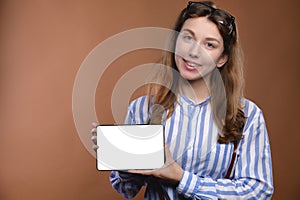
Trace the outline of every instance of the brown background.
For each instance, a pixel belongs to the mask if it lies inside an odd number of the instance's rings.
[[[179,11],[185,6],[186,1],[170,0],[159,1],[159,0],[102,1],[90,0],[0,0],[0,131],[0,200],[65,199],[120,199],[118,194],[114,192],[108,180],[108,172],[102,173],[95,170],[95,159],[86,149],[81,142],[76,131],[72,115],[72,91],[76,73],[84,59],[95,46],[110,36],[131,28],[150,26],[171,28]],[[300,119],[299,114],[299,53],[299,0],[275,0],[255,1],[218,0],[217,5],[231,12],[237,18],[242,45],[245,53],[246,65],[246,96],[256,102],[263,110],[266,118],[272,150],[275,190],[274,199],[300,199],[299,190],[300,167],[298,149]],[[97,114],[102,122],[113,123],[109,107],[110,93],[117,78],[131,68],[139,64],[155,61],[157,54],[154,50],[128,54],[117,60],[109,69],[99,84],[96,97]],[[136,199],[142,199],[141,192]],[[89,128],[85,131],[89,134]]]

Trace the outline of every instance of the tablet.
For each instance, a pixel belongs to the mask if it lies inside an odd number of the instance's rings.
[[[165,144],[164,133],[164,125],[99,125],[97,128],[97,144],[99,147],[97,150],[97,170],[119,170],[142,169],[154,169],[162,167],[165,161],[164,142]]]

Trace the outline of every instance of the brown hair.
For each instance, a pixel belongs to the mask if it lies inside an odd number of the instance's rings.
[[[180,32],[183,25],[188,18],[206,17],[216,25],[224,41],[224,50],[223,54],[228,56],[228,61],[220,68],[213,70],[209,86],[213,116],[216,123],[221,131],[221,135],[218,139],[219,143],[227,143],[241,139],[245,121],[245,116],[243,110],[241,101],[243,94],[244,83],[243,72],[243,58],[241,49],[238,41],[238,37],[234,18],[223,10],[216,9],[214,3],[207,1],[188,6],[188,8],[183,9],[176,22],[174,29],[176,32]],[[151,104],[155,105],[159,105],[168,111],[167,118],[171,117],[174,111],[176,105],[178,90],[178,73],[173,73],[178,71],[175,61],[174,55],[176,42],[178,34],[174,34],[171,41],[173,52],[165,52],[160,63],[168,67],[163,67],[156,78],[160,79],[164,81],[164,85],[158,85],[150,84],[148,90],[148,95],[149,105],[151,100]],[[158,110],[161,107],[152,107],[152,113],[162,112]],[[158,115],[153,114],[151,121],[158,121],[161,119],[153,119]],[[224,88],[219,86],[224,84]],[[166,69],[170,68],[175,70]]]

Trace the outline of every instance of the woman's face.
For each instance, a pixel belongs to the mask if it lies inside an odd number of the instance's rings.
[[[179,71],[182,77],[189,81],[193,81],[198,80],[210,74],[215,67],[220,67],[224,65],[227,60],[227,56],[223,54],[224,47],[222,37],[216,25],[205,17],[198,17],[196,18],[190,18],[186,20],[179,34],[176,42],[175,57],[176,64]]]

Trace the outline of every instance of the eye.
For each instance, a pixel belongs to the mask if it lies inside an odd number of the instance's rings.
[[[210,42],[206,42],[206,44],[205,44],[208,49],[212,49],[216,48],[216,45]]]
[[[186,40],[192,40],[193,38],[191,36],[187,35],[182,37]]]
[[[183,40],[187,42],[190,42],[194,40],[194,39],[191,35],[185,34],[183,34],[182,37]]]

